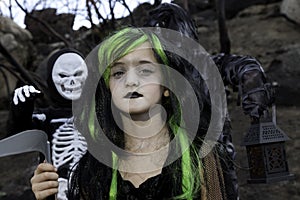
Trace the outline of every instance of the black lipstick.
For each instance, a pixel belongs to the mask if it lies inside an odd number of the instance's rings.
[[[131,98],[129,99],[133,98],[136,98],[143,97],[143,95],[137,92],[129,92],[123,97],[126,98]]]

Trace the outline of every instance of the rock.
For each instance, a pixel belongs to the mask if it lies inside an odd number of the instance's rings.
[[[300,74],[300,68],[295,66],[298,66],[300,62],[300,45],[287,50],[286,52],[282,52],[278,57],[273,60],[268,70],[268,76],[271,80],[277,82],[278,86],[276,94],[276,104],[280,105],[299,106],[300,104],[300,84],[299,80]]]
[[[14,49],[18,46],[18,42],[16,40],[15,36],[11,33],[6,33],[8,34],[4,34],[1,38],[0,41],[3,46],[9,51],[13,50]]]
[[[4,138],[5,136],[6,138],[6,126],[9,113],[7,110],[0,110],[0,140]]]
[[[22,41],[31,40],[32,38],[32,36],[30,32],[24,29],[23,29],[12,20],[9,18],[0,16],[0,32],[5,35],[6,34],[11,34],[15,36],[15,39],[16,37],[18,41]]]
[[[282,4],[281,5],[281,13],[282,13],[291,20],[299,24],[300,24],[300,1],[298,0],[283,0]]]
[[[0,195],[3,194],[0,197],[1,200],[35,200],[34,195],[31,189],[31,185],[30,180],[33,175],[35,169],[39,162],[39,152],[30,152],[28,153],[24,153],[3,157],[0,158],[0,175],[1,179],[0,184]]]
[[[237,14],[244,9],[254,5],[264,4],[266,5],[272,3],[282,1],[280,0],[249,0],[245,1],[235,0],[226,0],[225,7],[226,13],[226,17],[229,18],[233,18]]]
[[[8,18],[0,16],[0,34],[1,38],[0,40],[2,44],[8,51],[14,55],[16,60],[21,64],[25,64],[29,56],[28,52],[21,52],[24,50],[28,50],[29,46],[30,40],[32,40],[32,36],[30,32],[24,29],[23,29],[15,23],[15,22]],[[2,56],[1,54],[0,59]]]
[[[281,15],[279,10],[281,3],[275,3],[273,4],[252,6],[242,11],[234,18],[226,21],[231,43],[231,51],[233,54],[244,55],[251,55],[258,59],[261,63],[263,68],[267,70],[273,60],[284,51],[284,48],[293,45],[300,44],[300,31],[297,25],[289,21]],[[205,29],[199,28],[199,32],[200,44],[210,53],[219,53],[219,36],[217,22],[216,20],[210,22],[210,25],[205,26]],[[197,20],[197,24],[200,24],[198,15],[195,15]]]
[[[34,52],[34,48],[31,41],[32,40],[32,36],[30,32],[18,26],[15,22],[8,18],[0,16],[0,42],[12,56],[19,64],[25,67],[30,65],[32,54]],[[8,102],[7,97],[11,95],[11,93],[14,89],[16,84],[17,78],[11,74],[8,70],[1,66],[0,81],[0,108],[8,109]],[[4,66],[13,71],[13,67],[1,53],[0,56],[0,62],[2,66]]]
[[[70,14],[56,14],[56,9],[52,8],[47,8],[49,9],[39,10],[34,10],[30,15],[46,23],[58,33],[62,35],[62,36],[66,38],[71,37],[69,36],[73,34],[73,30],[72,27],[74,22],[75,16],[76,15]],[[30,16],[26,15],[25,18],[25,24],[27,29],[31,32],[34,37],[34,41],[43,42],[48,44],[50,43],[59,42],[60,40],[56,37],[44,26],[39,22],[31,18]]]
[[[235,17],[242,10],[254,5],[262,5],[260,4],[266,5],[272,3],[279,2],[282,0],[248,0],[244,1],[238,0],[226,0],[225,3],[226,18],[231,19]],[[188,1],[189,8],[189,12],[193,15],[194,14],[198,14],[198,15],[202,12],[209,9],[214,10],[215,10],[215,0],[196,0],[194,1]],[[181,0],[174,0],[175,3],[183,7],[183,1]]]

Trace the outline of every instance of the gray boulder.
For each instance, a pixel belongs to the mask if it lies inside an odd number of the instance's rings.
[[[278,85],[276,92],[277,93],[276,98],[276,105],[281,105],[300,106],[300,84],[299,80],[300,76],[300,44],[299,46],[295,46],[283,52],[276,58],[272,61],[268,70],[268,77],[274,82]]]
[[[295,22],[299,24],[300,24],[300,1],[298,0],[283,0],[282,4],[281,5],[281,13],[285,15],[286,17]]]
[[[34,48],[31,41],[32,40],[32,36],[30,32],[22,28],[9,18],[0,16],[0,42],[18,63],[23,66],[27,66],[30,61],[32,54]],[[7,102],[5,102],[7,98],[13,90],[15,88],[17,79],[8,70],[3,67],[4,66],[10,69],[13,69],[13,66],[8,62],[6,58],[5,59],[1,53],[0,55],[0,61],[1,65],[0,70],[0,108],[7,108]]]

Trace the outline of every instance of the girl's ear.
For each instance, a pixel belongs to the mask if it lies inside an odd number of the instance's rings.
[[[170,90],[166,89],[163,94],[165,97],[169,97],[170,96],[169,91]]]

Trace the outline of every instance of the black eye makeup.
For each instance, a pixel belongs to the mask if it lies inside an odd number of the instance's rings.
[[[139,76],[143,76],[146,77],[151,75],[155,73],[158,69],[158,68],[157,64],[150,61],[146,61],[142,60],[135,65],[133,69]],[[127,72],[131,67],[126,65],[125,63],[120,63],[116,62],[111,68],[110,73],[111,78],[118,79],[122,78]]]
[[[140,75],[144,76],[148,76],[152,74],[156,71],[156,66],[154,64],[150,63],[145,63],[147,64],[143,64],[136,67],[138,68],[136,69]]]
[[[113,66],[112,67],[110,71],[110,76],[116,79],[118,79],[122,77],[126,72],[126,68],[122,65],[118,64]]]

